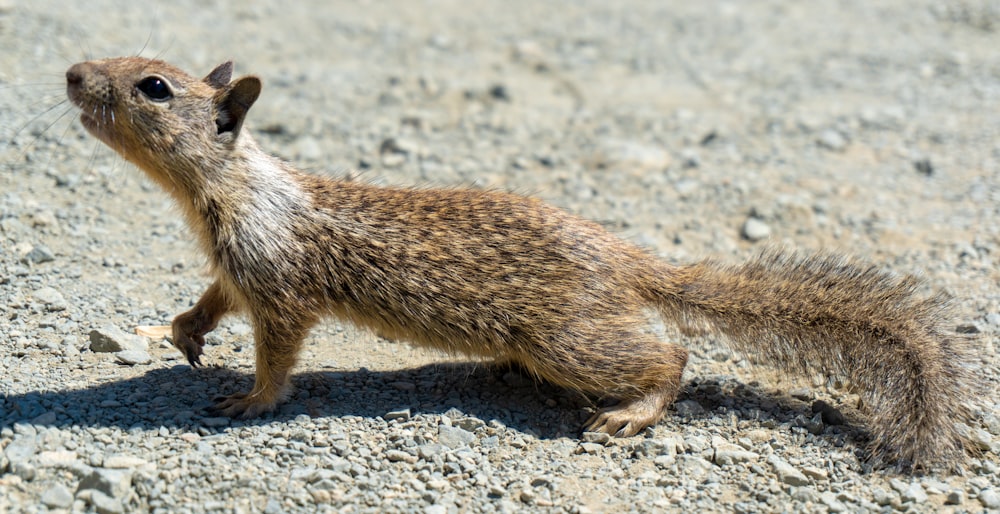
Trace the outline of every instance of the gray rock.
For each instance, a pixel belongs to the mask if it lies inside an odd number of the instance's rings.
[[[68,488],[61,484],[56,484],[43,492],[39,498],[40,502],[44,505],[52,509],[67,509],[73,504],[74,498],[73,494]]]
[[[105,458],[102,464],[105,469],[126,469],[139,467],[148,464],[146,460],[141,458],[127,455],[113,455]]]
[[[912,482],[907,489],[900,494],[901,498],[904,502],[923,503],[928,500],[928,496],[921,484],[917,482]]]
[[[266,514],[284,514],[285,511],[281,504],[280,500],[271,496],[268,500],[263,511]]]
[[[40,264],[54,261],[55,259],[53,252],[43,245],[39,245],[34,247],[22,257],[21,261],[25,264]]]
[[[36,458],[37,465],[42,468],[63,467],[70,467],[76,463],[78,456],[75,451],[46,451],[40,452]]]
[[[675,408],[679,416],[693,416],[701,414],[704,412],[704,408],[695,400],[684,400],[675,404]]]
[[[689,455],[682,455],[677,458],[679,468],[685,477],[695,480],[699,480],[710,472],[715,467],[712,463],[705,459],[697,456]]]
[[[821,421],[828,425],[845,425],[847,421],[844,415],[837,408],[822,400],[817,400],[812,403],[811,408],[813,413],[819,413],[821,416]]]
[[[432,460],[435,456],[443,454],[448,448],[442,444],[428,443],[417,447],[418,456],[425,460]]]
[[[450,448],[454,449],[470,445],[476,440],[476,435],[461,428],[444,425],[438,425],[438,439],[440,443]]]
[[[986,508],[991,509],[1000,509],[1000,497],[994,489],[984,489],[979,492],[978,497],[979,502]]]
[[[971,443],[975,444],[978,449],[984,451],[990,451],[993,447],[993,438],[989,432],[980,428],[969,430],[968,436]]]
[[[808,478],[815,480],[827,480],[829,476],[826,470],[810,466],[805,466],[800,469]]]
[[[201,424],[207,427],[213,428],[217,428],[229,426],[233,419],[225,416],[214,416],[212,417],[205,417],[201,418]]]
[[[139,350],[126,350],[115,353],[115,357],[118,362],[128,365],[142,365],[149,364],[152,360],[152,358],[148,352]]]
[[[848,510],[847,506],[837,498],[836,494],[830,491],[827,491],[820,493],[819,498],[822,503],[827,506],[829,512],[843,512]]]
[[[660,468],[667,469],[673,466],[676,461],[676,456],[672,454],[663,454],[655,457],[653,461],[656,466]]]
[[[114,353],[127,350],[148,351],[148,343],[145,338],[135,335],[128,334],[117,327],[109,324],[97,329],[92,330],[89,335],[91,343],[90,348],[92,351],[100,353]]]
[[[711,440],[703,435],[691,434],[683,438],[683,446],[686,452],[694,454],[700,454],[711,448]]]
[[[32,457],[37,452],[37,441],[34,435],[22,435],[17,437],[5,448],[3,453],[11,462],[16,461],[26,460]]]
[[[810,401],[813,397],[813,393],[811,389],[804,387],[796,388],[789,391],[788,395],[798,400],[806,402]]]
[[[673,456],[677,454],[678,441],[673,438],[657,438],[655,439],[646,439],[639,443],[635,448],[635,455],[639,457],[654,458],[663,455],[669,455]]]
[[[402,462],[413,463],[418,460],[417,456],[408,453],[400,450],[389,450],[386,454],[386,458],[391,462]]]
[[[810,434],[816,435],[820,434],[824,431],[825,427],[823,422],[821,413],[816,413],[812,418],[804,420],[801,426],[805,427]]]
[[[891,504],[894,498],[894,496],[891,492],[881,488],[877,487],[872,489],[872,498],[875,503],[881,506],[886,506]]]
[[[406,421],[411,418],[411,410],[408,408],[399,410],[387,412],[383,417],[384,421],[394,421],[392,420]]]
[[[772,467],[781,482],[793,486],[803,486],[810,483],[808,478],[800,471],[785,461],[775,455],[771,455],[767,461]]]
[[[31,422],[32,425],[40,426],[53,425],[57,420],[57,416],[56,412],[52,411],[47,411],[32,419]]]
[[[816,501],[816,492],[813,488],[806,486],[800,487],[790,487],[789,494],[793,500],[804,503]]]
[[[464,417],[452,421],[453,426],[455,426],[470,432],[474,432],[476,430],[486,426],[486,424],[483,420],[473,417]]]
[[[30,461],[15,461],[11,460],[8,465],[11,473],[19,477],[25,481],[33,481],[36,475],[36,466]]]
[[[77,491],[92,489],[100,492],[113,498],[124,498],[131,489],[132,471],[128,470],[94,468],[80,480]]]
[[[90,494],[90,502],[98,514],[122,514],[124,510],[122,503],[119,499],[110,496],[98,490],[92,490]]]
[[[718,465],[723,466],[751,461],[755,461],[760,458],[759,454],[752,452],[743,450],[729,449],[715,451],[714,461]]]
[[[27,481],[32,480],[35,476],[35,467],[31,462],[38,449],[38,443],[35,436],[22,435],[14,439],[4,450],[4,456],[7,460],[7,468],[14,474]]]
[[[29,437],[33,437],[38,434],[38,430],[31,423],[21,422],[16,422],[13,427],[13,432],[19,435]]]
[[[43,287],[33,292],[32,296],[35,300],[44,305],[47,311],[54,312],[65,310],[68,305],[62,294],[54,288],[50,287]]]

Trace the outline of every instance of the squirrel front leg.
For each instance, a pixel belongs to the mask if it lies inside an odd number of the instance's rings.
[[[248,392],[237,393],[215,399],[217,403],[211,410],[230,417],[245,419],[250,419],[273,410],[286,396],[290,390],[289,375],[306,336],[318,319],[314,314],[290,311],[260,311],[251,313],[255,335],[256,370],[254,387]]]
[[[223,292],[220,283],[216,280],[205,292],[193,308],[177,316],[172,323],[173,345],[183,353],[192,367],[198,367],[202,365],[200,360],[205,342],[204,335],[215,329],[221,317],[232,309],[232,305]]]

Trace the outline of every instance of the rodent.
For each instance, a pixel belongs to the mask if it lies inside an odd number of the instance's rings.
[[[194,367],[200,366],[205,336],[227,312],[245,312],[254,327],[256,372],[253,390],[225,397],[214,407],[223,414],[248,419],[275,408],[289,389],[289,375],[308,331],[321,317],[331,315],[392,338],[451,352],[515,362],[538,378],[586,393],[619,398],[619,404],[597,410],[584,429],[628,437],[659,421],[678,394],[689,352],[650,333],[650,309],[683,327],[705,327],[725,336],[735,349],[785,370],[818,371],[848,377],[870,409],[871,458],[910,469],[957,461],[967,443],[956,423],[968,420],[974,388],[969,341],[943,328],[950,315],[944,294],[918,295],[919,279],[885,273],[874,266],[844,256],[770,250],[744,264],[732,267],[709,261],[673,266],[595,224],[529,197],[489,190],[382,187],[309,175],[262,151],[243,125],[263,86],[256,76],[232,79],[232,62],[223,63],[201,80],[159,60],[130,57],[81,62],[67,70],[67,93],[87,130],[155,180],[177,202],[208,259],[215,280],[192,309],[177,316],[172,324],[173,343]]]

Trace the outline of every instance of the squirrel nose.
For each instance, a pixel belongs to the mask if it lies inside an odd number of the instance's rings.
[[[80,85],[83,81],[86,67],[84,63],[73,64],[67,71],[66,76],[67,84],[72,85]]]

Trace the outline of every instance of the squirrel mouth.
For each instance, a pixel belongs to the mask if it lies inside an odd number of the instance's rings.
[[[98,116],[82,107],[78,116],[83,126],[92,136],[114,148],[108,127],[109,123],[113,123],[114,117],[109,118],[106,116]]]
[[[71,82],[67,89],[67,95],[72,103],[80,110],[79,115],[79,119],[86,130],[99,139],[103,140],[103,127],[106,123],[105,116],[98,116],[97,113],[104,111],[100,105],[89,105],[82,96],[80,92],[77,84]]]
[[[101,127],[102,123],[100,123],[96,117],[82,109],[79,116],[82,125],[93,135],[100,137]]]

